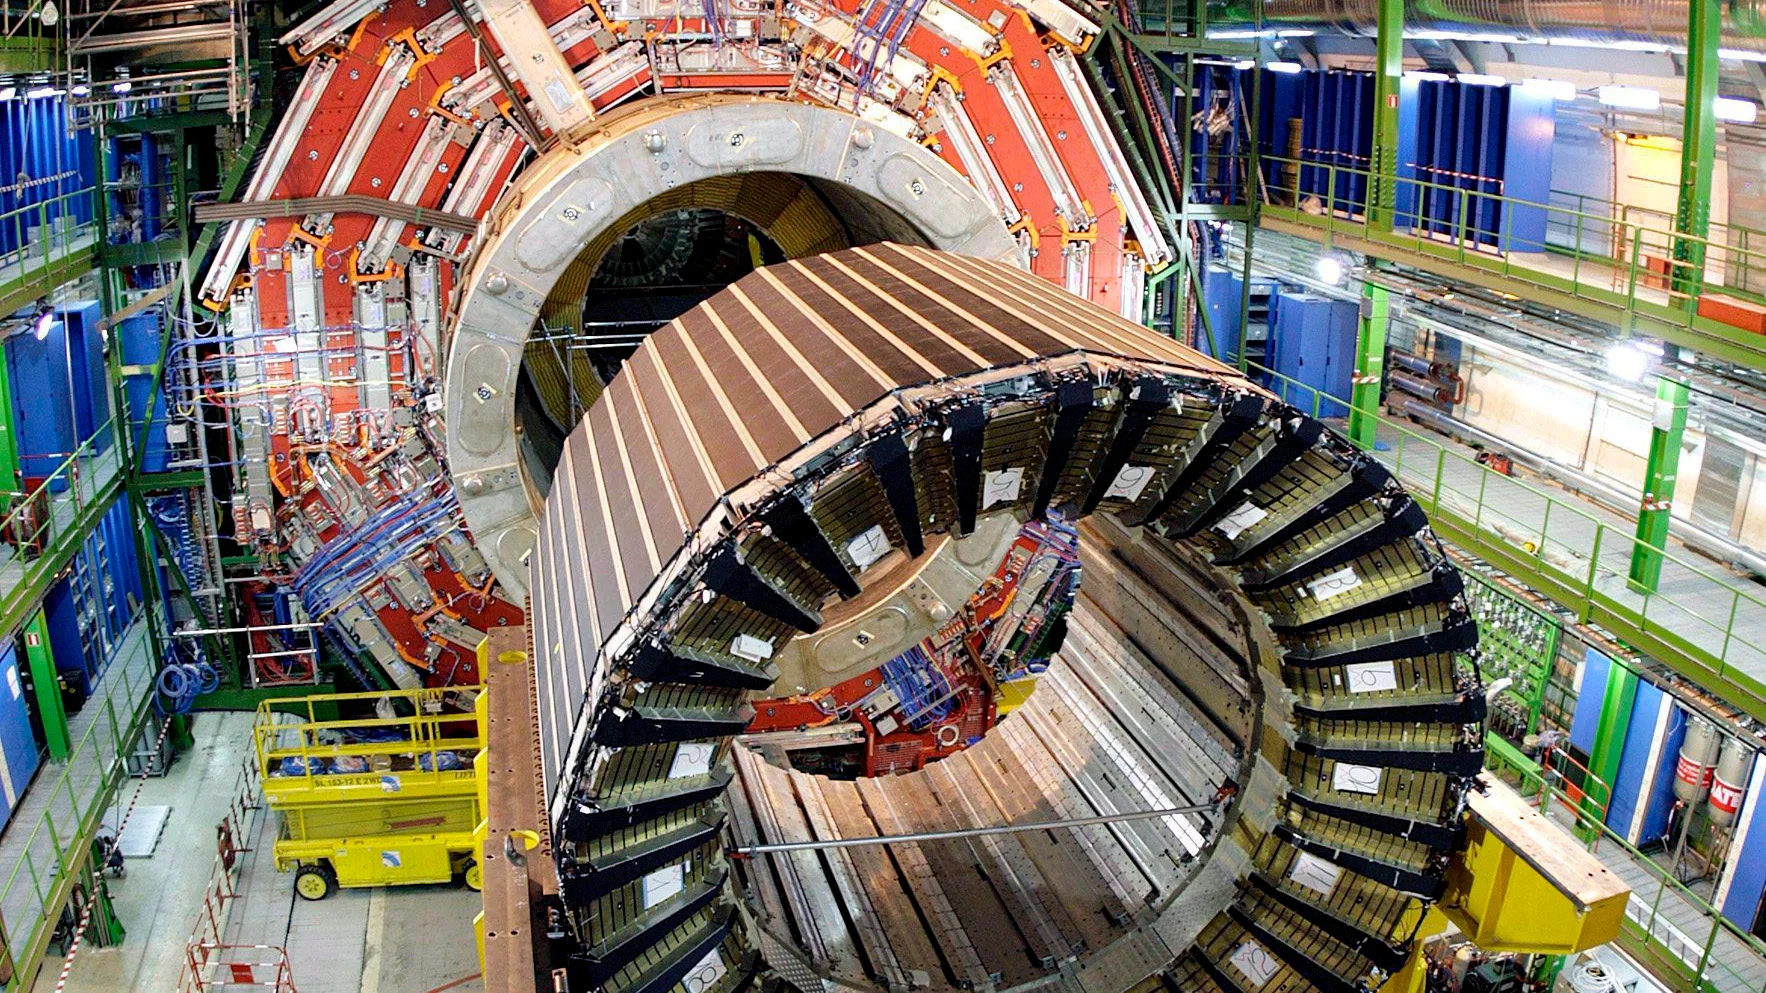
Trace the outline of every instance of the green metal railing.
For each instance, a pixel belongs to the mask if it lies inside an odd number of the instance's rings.
[[[0,313],[10,313],[47,294],[57,286],[92,269],[101,237],[95,221],[78,221],[78,212],[83,203],[89,217],[97,217],[97,188],[89,187],[0,213],[0,231],[10,232],[18,249],[0,256]]]
[[[63,766],[45,768],[45,778],[54,775],[53,783],[39,782],[32,786],[25,803],[44,803],[43,812],[20,844],[9,840],[28,827],[21,822],[9,825],[7,854],[19,853],[0,887],[0,912],[4,921],[6,944],[19,971],[7,989],[33,977],[77,874],[87,858],[97,828],[125,772],[126,759],[148,718],[157,666],[149,646],[132,647],[127,640],[104,675],[102,699],[90,699],[86,706],[96,710]],[[146,620],[139,611],[129,639],[152,638]]]
[[[1598,317],[1623,317],[1626,326],[1737,361],[1766,366],[1766,336],[1700,314],[1698,287],[1766,306],[1766,296],[1748,288],[1746,278],[1720,286],[1706,279],[1707,268],[1674,259],[1674,245],[1703,247],[1708,266],[1749,275],[1766,271],[1766,234],[1715,226],[1716,237],[1693,237],[1674,230],[1672,220],[1649,210],[1586,210],[1504,196],[1494,192],[1408,177],[1387,178],[1409,206],[1397,210],[1394,227],[1386,228],[1370,219],[1366,199],[1379,182],[1370,168],[1267,156],[1261,160],[1277,181],[1256,180],[1263,197],[1261,217],[1317,234],[1327,244],[1343,243],[1370,254],[1385,254],[1410,264],[1445,263],[1478,273],[1490,287],[1500,290],[1526,286],[1600,309]],[[1547,233],[1534,239],[1517,235],[1513,221],[1517,211],[1544,212]],[[1607,250],[1591,251],[1584,246],[1596,232]],[[1320,189],[1331,193],[1312,197],[1308,191]]]
[[[1711,688],[1729,691],[1735,702],[1754,717],[1766,719],[1766,600],[1709,562],[1638,541],[1633,520],[1609,520],[1572,498],[1560,497],[1476,462],[1476,458],[1390,417],[1371,411],[1378,424],[1380,444],[1371,454],[1392,469],[1429,516],[1436,532],[1460,547],[1511,574],[1577,614],[1579,621],[1602,626],[1635,648]],[[1347,416],[1350,403],[1264,368],[1252,366],[1288,404],[1325,418]],[[1639,547],[1662,555],[1665,569],[1657,592],[1639,590],[1628,583],[1629,564]]]
[[[1766,981],[1751,977],[1738,957],[1750,956],[1758,963],[1766,963],[1766,942],[1730,922],[1706,899],[1602,822],[1600,818],[1586,815],[1587,803],[1566,791],[1555,769],[1542,772],[1539,765],[1514,753],[1495,751],[1488,753],[1489,765],[1546,813],[1555,799],[1571,817],[1572,832],[1592,852],[1604,845],[1610,849],[1604,860],[1611,865],[1615,849],[1648,877],[1649,883],[1632,888],[1620,937],[1627,950],[1682,978],[1686,988],[1724,993],[1766,993]],[[1669,909],[1676,900],[1690,910],[1700,923],[1693,934],[1684,931]]]
[[[114,416],[46,475],[26,494],[4,494],[9,511],[0,520],[0,634],[16,630],[46,590],[49,583],[123,489],[122,454],[123,438],[121,421]]]

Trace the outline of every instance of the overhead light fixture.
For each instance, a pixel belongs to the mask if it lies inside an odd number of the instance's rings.
[[[1750,100],[1717,96],[1713,104],[1713,110],[1716,118],[1721,121],[1752,124],[1757,120],[1759,108],[1757,104]]]
[[[1314,262],[1314,274],[1321,281],[1329,285],[1336,286],[1342,283],[1347,272],[1347,267],[1343,259],[1333,254],[1326,254],[1321,256]]]
[[[1305,67],[1298,63],[1290,62],[1271,62],[1266,64],[1266,68],[1274,72],[1289,74],[1301,73]]]
[[[128,94],[132,89],[132,81],[124,80],[113,84],[111,88],[113,93],[120,94]]]
[[[39,11],[39,18],[42,24],[47,27],[52,27],[57,24],[60,18],[59,9],[53,0],[45,0]]]
[[[1547,96],[1558,102],[1571,102],[1577,98],[1577,88],[1575,84],[1566,80],[1543,78],[1529,78],[1522,81],[1520,88],[1525,92]]]
[[[1421,80],[1442,81],[1447,81],[1450,77],[1443,73],[1430,71],[1414,70],[1409,70],[1402,73],[1405,78]]]
[[[1661,103],[1660,93],[1653,89],[1621,85],[1607,85],[1596,88],[1597,98],[1601,104],[1617,108],[1644,111],[1659,110]]]
[[[86,85],[82,84],[73,87],[70,92],[74,97],[84,97],[90,94],[90,87]]]
[[[13,100],[17,95],[17,91],[15,87],[10,86],[0,87],[0,101]]]
[[[1232,68],[1240,70],[1246,70],[1254,68],[1256,64],[1255,60],[1251,59],[1241,59],[1230,64]]]
[[[1283,38],[1294,38],[1311,37],[1316,35],[1316,31],[1311,29],[1284,29],[1276,31],[1276,37]]]
[[[1472,85],[1495,86],[1505,85],[1508,81],[1504,77],[1495,75],[1472,73],[1461,73],[1454,77],[1459,83]]]
[[[1649,366],[1650,356],[1634,342],[1623,341],[1610,346],[1606,353],[1606,363],[1608,371],[1616,377],[1631,382],[1640,381]]]
[[[54,321],[54,312],[46,302],[40,302],[37,313],[33,322],[33,336],[38,341],[43,341],[47,339],[51,327]]]

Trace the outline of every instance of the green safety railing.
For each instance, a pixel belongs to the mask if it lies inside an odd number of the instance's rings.
[[[15,988],[19,980],[35,976],[35,965],[43,955],[77,873],[88,857],[90,846],[115,789],[125,776],[127,758],[146,721],[157,671],[153,652],[145,647],[131,651],[128,639],[152,637],[139,608],[132,631],[101,680],[102,703],[97,694],[84,705],[95,710],[64,765],[45,769],[55,782],[34,784],[26,802],[35,803],[46,794],[42,814],[18,843],[11,840],[27,827],[19,822],[8,826],[8,842],[0,851],[15,859],[0,888],[0,916],[4,921],[6,943],[18,971],[5,988]]]
[[[1548,243],[1548,251],[1569,257],[1580,242],[1593,241],[1606,246],[1593,254],[1620,257],[1624,247],[1623,232],[1634,227],[1643,227],[1645,259],[1670,257],[1673,244],[1663,237],[1674,230],[1675,219],[1672,211],[1618,202],[1595,195],[1554,190],[1550,194],[1554,208],[1573,201],[1574,206],[1547,215],[1548,230],[1558,235],[1562,241]],[[1766,231],[1729,223],[1711,221],[1705,237],[1708,243],[1704,269],[1708,289],[1753,300],[1762,299],[1761,289],[1766,287],[1766,269],[1756,263],[1766,249]],[[1574,219],[1589,216],[1606,216],[1614,221],[1602,230]]]
[[[0,213],[0,231],[10,231],[17,249],[0,255],[0,313],[9,313],[89,268],[96,257],[101,235],[94,220],[78,221],[78,211],[83,208],[91,218],[96,218],[98,190],[92,186]]]
[[[1640,952],[1656,969],[1668,969],[1684,978],[1688,988],[1726,993],[1766,993],[1766,981],[1760,978],[1759,964],[1766,963],[1766,942],[1728,920],[1712,903],[1605,824],[1601,818],[1588,816],[1586,802],[1565,789],[1555,769],[1542,773],[1539,765],[1518,754],[1489,752],[1489,766],[1510,781],[1543,812],[1548,812],[1554,801],[1563,807],[1573,832],[1591,852],[1604,845],[1609,849],[1603,860],[1611,866],[1616,852],[1647,875],[1649,882],[1631,887],[1622,934],[1635,954]],[[1685,932],[1670,909],[1676,901],[1691,911],[1699,923],[1694,933]],[[1741,956],[1750,956],[1756,968],[1745,969]]]
[[[91,522],[104,512],[121,489],[124,439],[119,418],[112,417],[25,493],[0,493],[1,506],[10,508],[0,520],[0,633],[14,629],[25,609],[41,596],[49,578],[63,566],[66,558],[91,529]]]
[[[1366,167],[1263,155],[1261,160],[1275,180],[1257,177],[1262,217],[1317,231],[1327,243],[1356,241],[1362,249],[1397,249],[1413,262],[1423,259],[1452,263],[1513,285],[1535,287],[1650,321],[1649,333],[1687,332],[1711,347],[1726,346],[1730,356],[1766,357],[1766,337],[1700,314],[1699,294],[1717,293],[1766,306],[1766,296],[1739,284],[1722,286],[1706,278],[1709,267],[1749,273],[1766,271],[1765,234],[1734,238],[1721,224],[1713,229],[1725,237],[1694,237],[1674,230],[1672,220],[1650,211],[1585,210],[1510,197],[1483,189],[1410,177],[1381,177]],[[1388,227],[1369,214],[1368,201],[1382,183],[1408,205],[1390,210],[1396,220]],[[1547,225],[1543,237],[1519,236],[1512,221],[1518,211],[1542,211]],[[1587,235],[1597,231],[1607,250],[1589,250]],[[1676,260],[1676,247],[1703,262]]]
[[[1611,521],[1584,506],[1482,465],[1475,457],[1379,412],[1370,412],[1380,430],[1372,455],[1387,465],[1427,512],[1437,532],[1470,553],[1515,576],[1577,614],[1579,621],[1604,627],[1635,648],[1714,689],[1727,689],[1739,707],[1766,720],[1766,600],[1708,562],[1638,540],[1634,520]],[[1323,418],[1346,417],[1351,403],[1262,367],[1252,367],[1286,403]],[[1628,578],[1631,559],[1641,551],[1661,556],[1664,571],[1656,591],[1633,586]]]

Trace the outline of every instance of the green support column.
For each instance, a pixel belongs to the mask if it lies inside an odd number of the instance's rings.
[[[1708,236],[1712,179],[1716,163],[1716,122],[1714,103],[1718,94],[1719,76],[1718,49],[1721,27],[1721,0],[1693,0],[1690,4],[1680,193],[1677,206],[1675,231],[1684,237],[1676,237],[1672,247],[1674,263],[1671,281],[1675,291],[1684,295],[1680,302],[1690,311],[1695,308],[1703,287],[1706,246],[1702,239]]]
[[[18,492],[20,483],[17,441],[13,419],[13,410],[9,368],[2,351],[0,351],[0,490],[9,493]],[[0,507],[1,514],[10,506]]]
[[[34,694],[44,732],[46,749],[52,761],[65,761],[71,752],[71,737],[59,679],[51,651],[45,616],[40,608],[24,626],[24,636],[26,660],[32,677]]]
[[[1369,191],[1368,217],[1377,231],[1390,230],[1393,224],[1397,185],[1399,134],[1399,98],[1402,72],[1403,50],[1404,0],[1377,0],[1377,28],[1375,62],[1376,80],[1372,153],[1370,166],[1375,175]]]
[[[1656,591],[1662,567],[1662,551],[1666,546],[1679,459],[1686,425],[1689,389],[1685,381],[1663,375],[1659,380],[1652,425],[1650,446],[1643,487],[1643,493],[1629,573],[1630,586],[1638,592],[1651,593]]]
[[[1364,450],[1372,450],[1375,440],[1388,328],[1387,305],[1389,292],[1383,287],[1364,282],[1358,323],[1355,368],[1352,385],[1348,430],[1350,441]]]
[[[1610,665],[1602,701],[1600,722],[1589,758],[1589,770],[1603,785],[1587,784],[1584,810],[1591,820],[1604,820],[1604,812],[1611,802],[1611,788],[1615,781],[1628,732],[1638,685],[1637,676],[1615,659]]]

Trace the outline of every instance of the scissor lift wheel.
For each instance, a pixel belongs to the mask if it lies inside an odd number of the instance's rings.
[[[337,889],[337,880],[334,871],[327,865],[320,863],[304,865],[298,870],[295,881],[296,892],[304,899],[314,901],[324,899]]]

